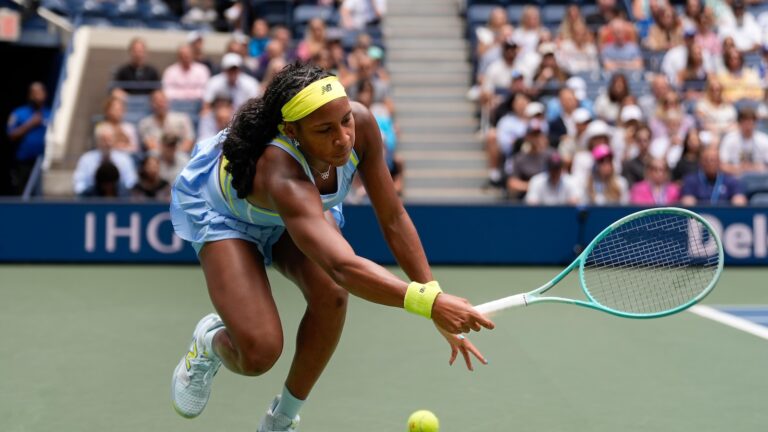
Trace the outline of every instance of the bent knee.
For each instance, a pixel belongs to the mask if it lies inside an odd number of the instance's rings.
[[[243,375],[256,376],[261,375],[270,370],[277,361],[282,353],[283,345],[282,340],[274,340],[265,341],[251,341],[248,346],[241,350],[239,360],[241,372]]]

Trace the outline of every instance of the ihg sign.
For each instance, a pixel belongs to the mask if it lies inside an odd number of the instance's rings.
[[[85,217],[84,248],[87,253],[95,253],[102,251],[113,253],[124,249],[126,243],[130,252],[135,254],[142,253],[142,246],[146,245],[153,251],[163,254],[172,254],[180,252],[183,248],[184,244],[183,240],[174,234],[171,224],[169,212],[163,212],[142,218],[142,213],[136,212],[127,213],[123,212],[109,212],[100,215],[95,212],[86,212]]]

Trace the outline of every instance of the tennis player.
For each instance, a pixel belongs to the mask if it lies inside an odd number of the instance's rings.
[[[475,310],[467,300],[444,293],[434,280],[417,233],[395,192],[385,161],[381,136],[372,114],[363,106],[349,100],[337,78],[311,65],[291,64],[275,76],[262,98],[249,100],[236,114],[229,127],[214,137],[197,143],[190,161],[178,178],[172,190],[171,215],[176,234],[194,245],[203,268],[211,300],[218,314],[206,315],[196,326],[190,348],[172,373],[172,402],[181,416],[198,417],[208,402],[213,378],[221,364],[235,373],[251,376],[267,373],[283,350],[283,331],[264,266],[272,264],[300,288],[308,304],[298,332],[295,356],[281,394],[273,400],[257,431],[296,431],[299,419],[298,413],[334,351],[345,321],[347,292],[379,304],[398,307],[432,319],[451,347],[451,365],[461,351],[468,368],[472,370],[471,354],[486,364],[482,354],[459,333],[493,327],[493,323]],[[344,221],[340,206],[357,170],[361,175],[389,247],[412,283],[404,282],[380,266],[356,255],[339,231]]]

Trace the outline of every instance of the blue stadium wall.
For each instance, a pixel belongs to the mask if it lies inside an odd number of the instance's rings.
[[[125,262],[148,263],[195,263],[196,259],[193,248],[173,234],[167,206],[154,204],[17,202],[0,202],[0,218],[4,231],[0,241],[0,262]],[[431,264],[552,265],[567,264],[603,228],[620,217],[636,210],[630,207],[600,208],[497,206],[461,206],[412,205],[407,208],[419,231]],[[706,216],[721,233],[728,265],[768,265],[768,208],[703,208],[693,209]],[[346,225],[343,232],[358,254],[384,264],[395,263],[381,236],[372,208],[366,206],[344,206]]]

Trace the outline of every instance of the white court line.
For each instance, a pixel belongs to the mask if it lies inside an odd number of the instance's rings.
[[[768,340],[768,328],[754,323],[750,321],[718,310],[709,306],[695,305],[689,309],[692,313],[748,333],[761,338]]]

